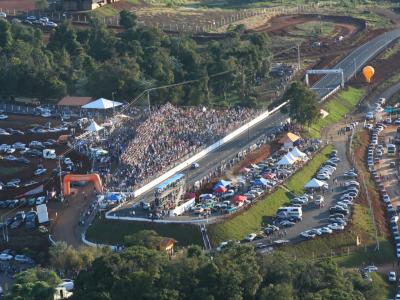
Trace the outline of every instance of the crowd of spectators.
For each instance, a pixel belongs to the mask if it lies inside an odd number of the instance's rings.
[[[260,112],[253,109],[238,107],[227,109],[207,109],[203,107],[177,107],[168,103],[151,111],[134,107],[124,111],[124,116],[103,133],[104,137],[95,145],[90,147],[99,146],[108,151],[109,155],[101,158],[102,166],[100,173],[111,174],[107,179],[108,186],[115,186],[134,187],[142,184],[157,175],[169,169],[172,165],[188,155],[217,141],[228,133],[249,121]]]

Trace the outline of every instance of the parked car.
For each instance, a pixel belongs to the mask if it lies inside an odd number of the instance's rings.
[[[32,264],[34,260],[29,257],[25,255],[16,255],[14,258],[15,261],[22,263],[27,263]]]
[[[246,241],[250,242],[254,240],[256,238],[257,234],[253,233],[250,234],[245,237],[245,238]]]
[[[3,253],[1,253],[0,256],[0,260],[3,261],[9,261],[13,259],[13,256],[9,254]]]

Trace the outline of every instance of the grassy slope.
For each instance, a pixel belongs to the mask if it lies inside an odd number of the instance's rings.
[[[103,219],[97,219],[89,228],[87,232],[87,237],[90,241],[109,244],[122,244],[124,236],[131,235],[142,230],[154,230],[161,236],[173,238],[177,240],[180,246],[184,246],[192,244],[197,244],[202,245],[202,242],[200,232],[197,226],[174,224],[161,224],[146,222],[136,222],[114,221]]]
[[[264,224],[271,220],[277,209],[285,203],[289,202],[289,198],[286,191],[280,187],[279,189],[254,205],[249,209],[236,217],[223,223],[210,225],[208,229],[211,241],[213,245],[217,245],[221,241],[232,239],[239,240],[243,239],[248,234],[260,230],[264,222]],[[293,176],[286,185],[288,188],[296,193],[301,193],[303,189],[304,184],[311,179],[313,175],[320,166],[322,162],[326,159],[326,155],[330,153],[331,149],[331,146],[327,146],[302,169]]]
[[[364,90],[351,87],[338,93],[335,97],[324,104],[322,108],[330,114],[326,118],[320,119],[314,124],[310,127],[309,136],[315,138],[320,138],[322,128],[332,125],[340,121],[344,116],[344,115],[349,113],[355,106],[364,95]]]

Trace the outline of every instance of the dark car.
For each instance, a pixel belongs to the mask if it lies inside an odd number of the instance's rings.
[[[27,165],[30,164],[30,160],[27,159],[23,157],[20,157],[16,159],[16,162],[22,163]]]
[[[20,227],[22,225],[23,221],[21,220],[15,220],[10,226],[11,229],[16,229]]]

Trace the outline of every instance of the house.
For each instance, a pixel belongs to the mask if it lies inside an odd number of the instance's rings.
[[[64,11],[80,11],[91,10],[95,9],[99,7],[119,1],[120,0],[62,0],[62,7]]]
[[[174,244],[178,242],[177,241],[173,239],[169,238],[165,238],[160,242],[159,249],[160,251],[164,251],[168,253],[168,255],[172,256],[174,253]]]
[[[92,101],[92,97],[86,97],[70,96],[66,96],[60,100],[57,104],[59,106],[76,107],[80,107],[91,102]]]
[[[279,140],[279,143],[283,144],[283,147],[287,149],[292,148],[297,141],[300,140],[300,137],[295,134],[288,132]]]

